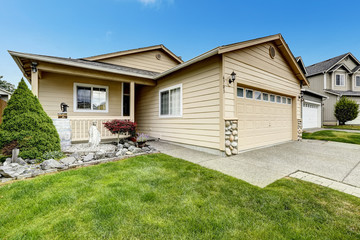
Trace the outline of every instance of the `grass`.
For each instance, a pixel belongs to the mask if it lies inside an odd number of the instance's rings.
[[[360,130],[360,125],[339,125],[337,126],[323,126],[324,128],[335,129],[351,130]]]
[[[360,199],[337,191],[291,178],[284,178],[263,189],[254,186],[242,181],[182,160],[173,158],[163,154],[155,154],[131,158],[123,161],[103,164],[39,177],[29,180],[15,182],[0,187],[0,239],[7,239],[360,239]]]
[[[303,132],[303,139],[312,139],[321,140],[332,141],[348,143],[356,144],[360,144],[360,133],[346,132],[341,131],[325,130],[321,130],[323,131],[319,131],[312,133]]]

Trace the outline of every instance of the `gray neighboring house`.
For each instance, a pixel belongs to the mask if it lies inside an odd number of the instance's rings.
[[[0,88],[0,99],[7,102],[10,98],[11,97],[11,93],[8,91],[4,89]]]
[[[337,100],[342,96],[348,97],[356,101],[360,106],[360,62],[350,53],[351,52],[311,65],[306,67],[307,78],[310,83],[310,88],[304,87],[305,88],[328,97],[328,100],[324,102],[323,125],[337,125],[338,122],[334,115],[334,106]],[[346,124],[360,124],[360,115],[358,118]]]
[[[321,128],[322,126],[324,112],[323,108],[324,104],[324,102],[328,97],[324,95],[309,89],[310,88],[302,88],[301,91],[303,100],[302,103],[302,121],[303,129],[317,128]],[[307,75],[308,74],[302,58],[300,56],[295,58],[299,66],[305,75]]]

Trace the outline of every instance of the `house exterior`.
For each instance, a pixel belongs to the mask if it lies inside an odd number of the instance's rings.
[[[0,100],[2,100],[6,102],[10,99],[11,95],[12,94],[8,91],[4,89],[0,88]]]
[[[57,118],[60,102],[69,105],[68,117],[71,123],[72,141],[87,140],[87,131],[92,121],[98,121],[103,139],[115,137],[102,127],[103,122],[113,119],[129,119],[137,122],[139,131],[156,138],[215,153],[224,152],[229,155],[246,150],[298,139],[301,128],[301,87],[309,84],[284,39],[280,34],[218,47],[185,62],[162,45],[107,54],[81,59],[71,59],[13,52],[9,52],[32,85],[32,90],[38,97],[46,112],[53,118]]]
[[[307,74],[307,78],[310,83],[310,90],[319,93],[328,97],[328,100],[324,101],[323,125],[337,125],[338,122],[334,115],[334,106],[337,100],[342,96],[348,97],[360,104],[360,63],[350,52],[312,65],[306,67]],[[347,122],[347,124],[360,124],[360,116],[351,122]]]

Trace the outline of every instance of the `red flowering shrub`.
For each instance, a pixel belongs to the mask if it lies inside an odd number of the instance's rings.
[[[106,128],[113,134],[118,134],[118,142],[119,144],[119,140],[120,134],[128,134],[132,137],[135,137],[136,135],[136,128],[137,124],[136,123],[129,120],[116,120],[118,119],[114,120],[103,123],[105,128]]]

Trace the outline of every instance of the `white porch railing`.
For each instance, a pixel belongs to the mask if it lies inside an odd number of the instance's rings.
[[[91,125],[95,122],[97,123],[97,127],[100,132],[102,141],[103,140],[117,138],[117,135],[112,133],[104,127],[104,123],[115,119],[130,120],[130,117],[116,116],[113,116],[109,117],[83,117],[69,118],[72,132],[72,141],[87,141],[89,138],[89,129]]]

